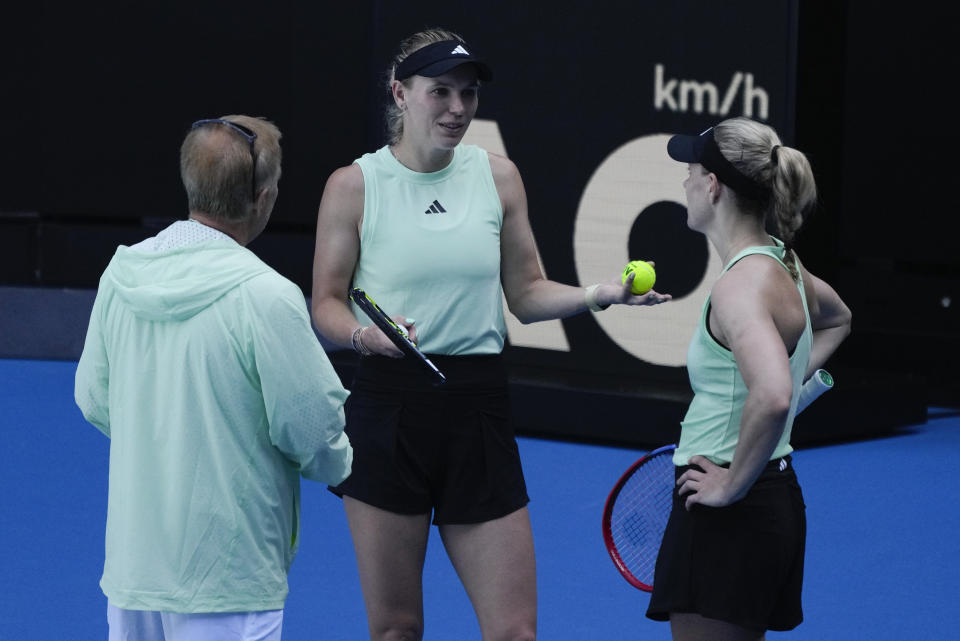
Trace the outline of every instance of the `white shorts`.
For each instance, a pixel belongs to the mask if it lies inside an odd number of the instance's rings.
[[[200,613],[186,614],[166,612],[129,610],[118,608],[108,602],[109,641],[280,641],[283,616],[283,610],[231,613]]]

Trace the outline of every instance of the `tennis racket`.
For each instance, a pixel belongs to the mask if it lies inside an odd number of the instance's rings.
[[[799,414],[821,395],[833,387],[834,383],[833,377],[824,369],[818,369],[813,374],[803,385],[800,391],[796,414]]]
[[[417,347],[408,337],[405,329],[395,323],[364,290],[357,288],[352,288],[349,293],[350,297],[360,308],[406,356],[410,356],[423,365],[433,375],[435,385],[443,384],[446,380],[444,375]]]
[[[608,496],[603,513],[602,530],[608,553],[623,577],[634,587],[649,592],[653,589],[654,568],[662,537],[672,506],[675,475],[672,457],[676,445],[666,445],[650,452],[632,464],[616,483]]]
[[[655,565],[663,534],[672,506],[675,481],[675,470],[672,458],[676,445],[666,445],[650,452],[632,464],[616,483],[607,498],[602,519],[602,532],[608,553],[622,576],[633,586],[647,592],[652,591]],[[823,369],[818,369],[802,386],[798,402],[797,415],[822,394],[833,387],[833,377]]]

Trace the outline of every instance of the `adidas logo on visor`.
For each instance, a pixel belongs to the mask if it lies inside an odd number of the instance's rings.
[[[470,55],[468,51],[461,45],[458,45],[455,49],[450,52],[450,54],[454,54],[465,55],[469,56]]]

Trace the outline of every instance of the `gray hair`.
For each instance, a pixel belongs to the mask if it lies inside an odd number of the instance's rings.
[[[214,124],[190,129],[181,146],[180,159],[181,178],[186,191],[190,210],[206,213],[212,217],[234,222],[246,219],[254,210],[253,195],[279,178],[281,169],[280,130],[266,119],[240,115],[228,115],[221,118],[247,128],[256,134],[252,156],[249,142],[238,132],[229,130],[227,126]],[[256,174],[251,181],[252,170]]]

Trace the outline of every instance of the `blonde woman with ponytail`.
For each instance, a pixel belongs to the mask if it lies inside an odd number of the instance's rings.
[[[816,201],[816,187],[809,161],[802,152],[782,144],[773,128],[744,117],[726,120],[697,136],[678,135],[670,139],[667,150],[672,159],[689,164],[685,187],[689,228],[705,234],[726,265],[704,304],[701,321],[690,344],[687,367],[695,395],[684,418],[674,462],[677,467],[674,505],[661,547],[647,617],[671,622],[672,637],[679,641],[698,639],[763,640],[766,630],[790,630],[802,622],[801,595],[806,523],[802,494],[791,463],[790,435],[801,383],[826,362],[850,331],[851,313],[832,287],[806,270],[793,249],[797,234]]]

